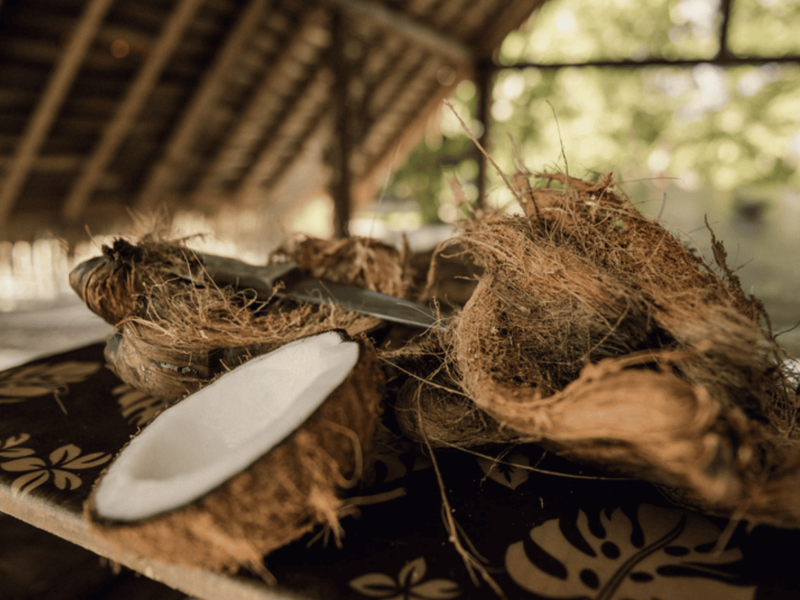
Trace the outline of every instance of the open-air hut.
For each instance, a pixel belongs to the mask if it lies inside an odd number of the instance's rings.
[[[0,234],[7,239],[34,237],[38,231],[83,235],[87,226],[98,230],[133,211],[145,212],[160,208],[196,208],[211,212],[242,205],[256,206],[279,215],[314,192],[325,188],[335,202],[335,233],[345,235],[354,197],[366,197],[382,165],[415,138],[425,121],[460,80],[476,76],[509,31],[518,26],[543,0],[415,0],[407,3],[390,0],[139,0],[7,0],[0,2]]]

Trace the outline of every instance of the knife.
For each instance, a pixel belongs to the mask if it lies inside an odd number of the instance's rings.
[[[194,251],[196,255],[201,259],[208,274],[215,283],[222,287],[230,285],[237,289],[249,289],[255,292],[257,300],[265,302],[273,298],[289,298],[315,304],[335,303],[345,309],[380,318],[387,321],[429,329],[444,329],[445,325],[439,314],[427,306],[351,285],[341,284],[305,276],[296,263],[290,262],[258,266],[233,258]]]

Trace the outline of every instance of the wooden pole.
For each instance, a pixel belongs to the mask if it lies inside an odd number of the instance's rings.
[[[83,211],[106,168],[133,126],[140,111],[156,84],[168,60],[178,45],[185,31],[190,24],[202,0],[181,0],[168,20],[163,31],[112,120],[106,128],[100,142],[97,146],[77,181],[72,188],[63,208],[62,215],[68,221],[75,222]]]
[[[18,196],[36,161],[40,150],[46,138],[88,50],[113,1],[114,0],[92,0],[87,5],[77,24],[69,45],[57,64],[38,105],[24,132],[11,163],[6,168],[6,176],[0,195],[0,223],[4,223],[13,209]]]
[[[349,237],[349,224],[352,208],[352,188],[350,162],[352,147],[350,136],[351,131],[348,88],[351,75],[344,49],[347,34],[345,17],[340,11],[334,14],[332,27],[333,37],[330,59],[334,75],[333,94],[335,114],[333,136],[331,147],[331,163],[333,174],[330,189],[334,206],[334,235],[338,238]]]
[[[204,127],[204,117],[213,107],[219,98],[234,66],[239,59],[247,42],[254,36],[263,19],[270,0],[251,0],[241,13],[236,23],[203,79],[189,106],[184,112],[167,145],[163,156],[151,173],[139,194],[135,205],[141,209],[148,209],[158,204],[163,193],[169,186],[175,171],[183,165],[199,130]]]

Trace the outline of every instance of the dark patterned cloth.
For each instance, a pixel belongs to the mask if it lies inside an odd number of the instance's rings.
[[[264,562],[284,590],[312,598],[420,600],[500,598],[630,600],[800,598],[795,565],[800,532],[747,527],[673,508],[651,487],[638,482],[601,478],[530,446],[511,447],[491,456],[461,451],[438,451],[434,456],[441,485],[432,458],[397,434],[388,416],[378,433],[376,449],[366,468],[360,488],[352,491],[342,512],[343,538],[321,529],[268,556]],[[35,496],[79,514],[96,477],[128,440],[162,408],[161,403],[121,383],[103,364],[103,344],[95,344],[0,373],[0,485],[8,487],[18,503]]]

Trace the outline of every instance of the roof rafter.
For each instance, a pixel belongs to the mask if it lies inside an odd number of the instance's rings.
[[[170,184],[175,171],[183,164],[197,133],[204,125],[203,117],[219,99],[230,73],[245,47],[260,26],[261,20],[272,0],[251,0],[240,15],[209,70],[205,75],[197,91],[168,142],[162,158],[155,166],[139,194],[135,205],[140,208],[152,208]]]
[[[92,0],[86,7],[77,24],[71,43],[60,59],[53,73],[17,148],[15,155],[6,170],[7,176],[0,193],[0,222],[4,222],[12,210],[22,188],[36,162],[39,152],[64,101],[73,81],[94,38],[113,1],[114,0]]]
[[[521,70],[532,68],[546,70],[557,70],[567,68],[600,68],[623,69],[640,69],[648,67],[690,67],[707,64],[724,67],[774,64],[783,63],[800,63],[800,55],[796,54],[777,56],[745,56],[729,55],[706,58],[676,59],[657,57],[640,60],[630,59],[620,59],[589,61],[585,61],[577,63],[548,63],[526,62],[522,61],[511,64],[495,64],[496,70]]]
[[[185,31],[190,24],[202,0],[181,0],[171,15],[164,28],[161,35],[153,47],[147,60],[134,81],[111,122],[107,126],[101,139],[70,192],[63,207],[62,214],[67,221],[75,221],[84,210],[104,171],[133,126],[135,120],[172,54],[178,45]]]
[[[297,141],[302,138],[303,132],[315,129],[315,125],[322,116],[320,108],[328,103],[328,94],[333,84],[333,74],[324,67],[316,70],[314,74],[305,81],[294,104],[294,109],[270,134],[272,145],[262,149],[239,183],[237,193],[241,200],[250,190],[258,188],[265,181],[274,176],[292,154],[298,152]],[[283,150],[276,153],[270,151],[273,145]]]
[[[435,29],[414,20],[401,13],[376,3],[368,2],[364,0],[323,0],[328,4],[338,8],[350,16],[357,18],[364,18],[383,28],[388,29],[453,62],[460,65],[468,65],[474,62],[474,53],[469,47],[456,38],[444,34]]]
[[[286,46],[269,71],[259,84],[241,117],[223,143],[208,167],[205,175],[198,185],[194,194],[195,199],[214,194],[225,172],[229,170],[231,165],[245,163],[245,156],[253,152],[260,138],[254,137],[253,132],[261,133],[275,116],[274,112],[268,109],[274,102],[275,90],[280,88],[280,84],[286,80],[286,70],[296,60],[295,55],[300,48],[308,43],[305,38],[307,31],[319,27],[327,18],[325,11],[311,11],[293,33],[291,42]]]

